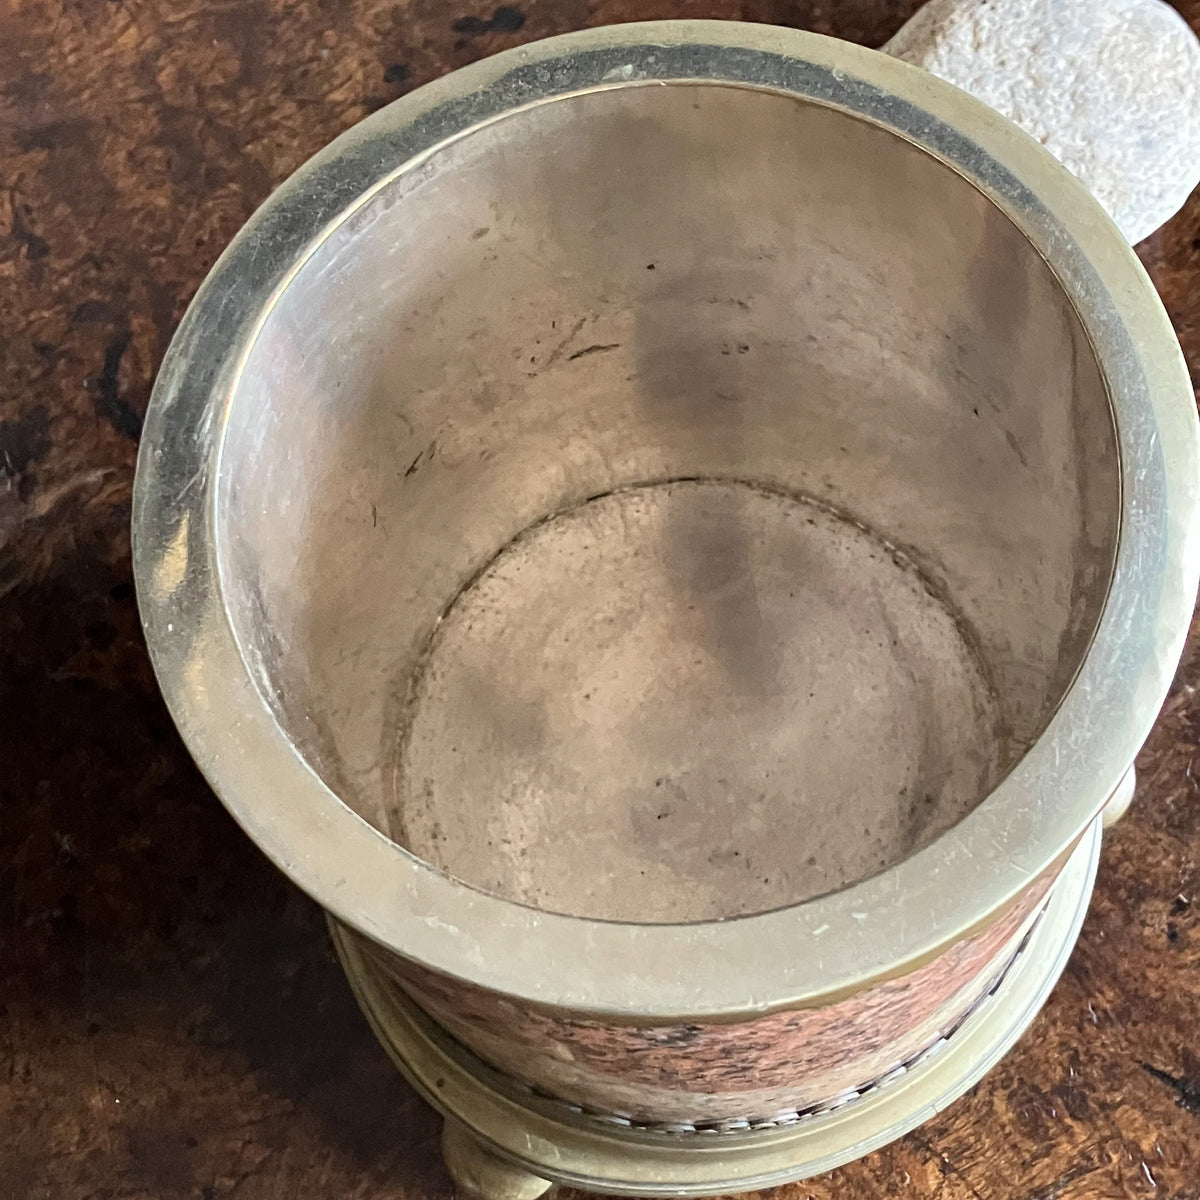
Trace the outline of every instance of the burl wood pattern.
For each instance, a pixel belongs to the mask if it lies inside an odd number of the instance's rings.
[[[1039,881],[994,923],[913,971],[826,1006],[774,1013],[748,1021],[719,1023],[701,1020],[679,1024],[618,1024],[538,1010],[498,994],[460,983],[401,962],[360,939],[360,948],[453,1035],[498,1069],[556,1098],[643,1122],[709,1122],[733,1118],[766,1119],[784,1111],[801,1111],[831,1101],[842,1092],[871,1085],[949,1032],[1000,976],[1050,886],[1048,879]]]
[[[206,790],[160,703],[138,631],[126,528],[136,442],[153,374],[186,302],[226,241],[274,185],[329,139],[374,108],[446,70],[518,42],[595,23],[661,16],[739,17],[821,30],[878,46],[910,15],[916,0],[488,0],[47,0],[0,2],[0,877],[0,1199],[8,1200],[413,1200],[449,1194],[437,1147],[438,1121],[399,1079],[360,1017],[326,940],[322,914],[269,866]],[[778,1191],[777,1200],[1198,1200],[1200,1196],[1200,660],[1200,635],[1193,638],[1168,705],[1140,760],[1139,799],[1106,843],[1096,897],[1077,950],[1049,1005],[1016,1050],[973,1093],[897,1144],[827,1176]],[[1200,383],[1200,197],[1141,249]],[[1200,30],[1200,0],[1180,0],[1179,9]]]

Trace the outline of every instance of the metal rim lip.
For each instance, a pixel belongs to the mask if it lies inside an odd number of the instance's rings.
[[[1021,956],[995,992],[992,1002],[949,1038],[940,1053],[895,1082],[808,1124],[711,1136],[652,1133],[636,1129],[600,1128],[588,1119],[527,1108],[504,1089],[489,1082],[489,1069],[472,1068],[470,1057],[444,1038],[407,998],[379,985],[351,941],[331,922],[331,933],[357,999],[377,1036],[410,1082],[435,1108],[459,1120],[496,1152],[535,1175],[586,1190],[634,1196],[678,1195],[703,1196],[775,1186],[832,1170],[895,1140],[955,1101],[998,1063],[1033,1020],[1065,966],[1085,916],[1097,869],[1101,839],[1097,821],[1075,852],[1052,891],[1043,916]]]
[[[928,958],[1000,909],[1064,854],[1116,787],[1155,719],[1172,677],[1194,603],[1200,558],[1197,534],[1198,427],[1186,366],[1161,303],[1131,249],[1091,197],[1043,148],[978,101],[904,63],[834,39],[766,26],[682,21],[619,26],[554,38],[487,59],[415,92],[348,131],[298,171],[263,205],[223,255],[194,299],[163,364],[147,416],[134,495],[134,564],[143,621],[161,688],[190,750],[227,807],[277,865],[339,919],[393,950],[444,973],[539,1004],[621,1016],[730,1015],[813,1002],[848,992]],[[1111,396],[1121,444],[1122,504],[1117,560],[1106,607],[1079,675],[1044,734],[1006,780],[970,816],[924,851],[857,886],[801,905],[733,920],[677,926],[609,923],[540,912],[472,890],[418,861],[347,808],[299,758],[252,681],[224,611],[218,573],[214,503],[223,422],[244,357],[274,299],[316,244],[385,183],[452,138],[529,104],[605,87],[672,81],[707,82],[780,91],[839,108],[890,129],[955,168],[1008,215],[1056,273],[1093,343]]]

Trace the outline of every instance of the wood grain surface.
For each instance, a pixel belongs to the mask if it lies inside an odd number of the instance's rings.
[[[127,526],[136,443],[154,372],[187,301],[227,240],[276,184],[334,135],[409,89],[492,51],[578,27],[640,18],[700,16],[772,21],[880,45],[915,8],[915,0],[518,0],[497,6],[452,0],[0,0],[0,814],[0,1197],[4,1200],[352,1200],[415,1200],[449,1193],[437,1152],[438,1122],[393,1072],[360,1018],[327,944],[320,912],[269,866],[210,794],[184,752],[158,696],[141,640],[131,580]],[[1096,898],[1074,958],[1047,1008],[1008,1060],[968,1096],[902,1142],[833,1174],[780,1190],[780,1200],[1120,1200],[1200,1200],[1200,638],[1194,637],[1166,709],[1141,759],[1138,801],[1106,845]],[[1200,196],[1142,249],[1200,382]],[[1200,29],[1200,0],[1179,0],[1180,11]]]

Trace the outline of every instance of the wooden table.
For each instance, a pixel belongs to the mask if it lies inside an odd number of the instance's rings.
[[[174,732],[147,665],[133,596],[127,531],[136,443],[154,373],[187,300],[225,243],[273,187],[334,135],[405,91],[494,50],[586,25],[648,17],[720,16],[795,25],[879,45],[910,15],[915,0],[519,0],[494,8],[460,0],[10,0],[0,8],[0,719],[0,1196],[7,1200],[291,1200],[424,1198],[448,1191],[437,1153],[438,1122],[390,1068],[359,1016],[327,945],[320,912],[268,865],[206,789]],[[1200,1198],[1200,639],[1194,638],[1163,716],[1142,757],[1139,801],[1106,845],[1097,894],[1079,946],[1047,1009],[1002,1067],[941,1117],[870,1159],[784,1191],[789,1200],[1091,1200]],[[1200,379],[1200,197],[1141,249],[1183,341],[1195,377]],[[1183,14],[1200,29],[1200,0],[1180,0]]]

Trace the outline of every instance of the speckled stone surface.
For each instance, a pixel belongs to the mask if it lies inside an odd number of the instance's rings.
[[[172,0],[13,0],[0,7],[0,700],[5,768],[0,776],[0,1200],[353,1200],[417,1200],[449,1193],[436,1148],[438,1123],[394,1073],[357,1013],[325,938],[321,913],[274,872],[214,800],[190,764],[159,701],[139,633],[130,575],[127,527],[135,445],[153,374],[185,303],[228,238],[276,183],[335,134],[403,91],[495,49],[580,26],[642,17],[719,16],[774,21],[881,45],[916,8],[907,0],[554,0],[477,8],[462,0]],[[783,1200],[1096,1200],[1200,1198],[1200,694],[1200,639],[1194,638],[1167,709],[1140,760],[1140,796],[1105,848],[1097,895],[1077,951],[1050,1004],[1010,1058],[968,1097],[897,1145],[828,1176],[781,1190]],[[1142,248],[1200,383],[1200,196]],[[1180,12],[1200,29],[1200,0],[1180,0]]]
[[[925,69],[985,101],[1039,140],[1090,189],[1132,243],[1149,236],[1180,209],[1200,181],[1200,40],[1165,0],[931,0],[887,43],[887,52]]]
[[[543,1012],[488,991],[445,980],[431,972],[402,964],[361,939],[358,952],[401,986],[439,1024],[483,1060],[546,1094],[591,1110],[629,1116],[636,1121],[698,1123],[738,1118],[753,1121],[827,1105],[844,1092],[868,1090],[900,1065],[920,1060],[940,1038],[949,1037],[1007,970],[1053,879],[1048,874],[996,921],[910,973],[816,1009],[783,1011],[736,1023],[708,1022],[640,1026]]]

